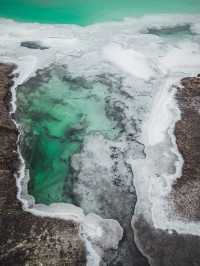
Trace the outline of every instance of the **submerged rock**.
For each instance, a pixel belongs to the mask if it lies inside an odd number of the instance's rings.
[[[20,44],[23,48],[24,47],[31,49],[38,49],[42,50],[49,49],[49,47],[41,45],[39,42],[31,41],[23,41],[25,42],[21,42]]]
[[[190,24],[186,24],[184,25],[179,25],[175,27],[166,27],[159,29],[161,28],[155,28],[157,27],[153,28],[153,27],[148,29],[148,34],[161,35],[171,35],[179,33],[180,35],[180,33],[184,34],[185,33],[192,34],[191,29],[191,28]]]

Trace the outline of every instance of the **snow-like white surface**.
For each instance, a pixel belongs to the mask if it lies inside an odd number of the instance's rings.
[[[191,39],[178,40],[147,34],[149,28],[161,29],[165,27],[174,27],[187,24],[191,25],[191,32],[200,33],[200,16],[162,16],[145,17],[134,19],[127,19],[122,22],[103,23],[83,28],[78,26],[27,24],[4,20],[0,20],[0,61],[5,62],[13,62],[17,64],[19,76],[15,81],[13,88],[13,111],[15,111],[15,88],[31,77],[35,75],[36,71],[54,64],[65,64],[71,75],[84,76],[89,78],[102,74],[107,74],[123,80],[115,94],[115,98],[122,104],[126,122],[124,127],[127,134],[131,133],[139,141],[144,144],[146,157],[142,156],[141,150],[126,140],[125,136],[121,138],[117,144],[127,155],[127,161],[132,167],[138,200],[135,215],[142,215],[157,228],[172,230],[182,233],[200,234],[200,224],[187,222],[174,217],[169,220],[167,215],[170,209],[166,200],[166,196],[170,191],[173,181],[180,176],[183,160],[178,152],[173,134],[174,123],[181,117],[175,101],[173,85],[179,82],[183,76],[197,74],[200,68],[200,42],[197,34]],[[34,199],[27,194],[27,180],[25,176],[25,168],[22,159],[21,176],[17,178],[18,192],[18,198],[24,203],[24,209],[37,215],[72,219],[80,222],[82,229],[82,234],[86,242],[89,251],[88,258],[88,265],[98,265],[103,249],[116,248],[122,236],[122,229],[117,221],[102,218],[94,214],[85,215],[82,209],[70,204],[53,204],[49,207],[42,205],[34,205]],[[85,177],[84,172],[95,176],[95,169],[89,173],[90,166],[96,164],[101,171],[98,176],[98,183],[100,177],[106,182],[110,177],[109,171],[112,163],[108,154],[109,150],[107,146],[100,146],[110,144],[96,136],[90,138],[90,145],[86,143],[88,154],[97,153],[94,157],[95,162],[78,156],[74,160],[73,164],[78,166],[78,159],[83,158],[85,167],[80,175],[80,181],[77,191],[85,191],[82,185]],[[49,46],[47,50],[34,50],[19,46],[21,41],[40,41],[42,45]],[[88,198],[83,196],[83,206],[89,205]],[[98,200],[92,198],[94,207],[98,207]],[[125,98],[120,94],[119,89],[130,98]],[[125,169],[121,166],[122,174]]]
[[[106,47],[105,46],[103,53],[105,57],[105,59],[109,61],[114,64],[122,70],[138,78],[149,80],[153,75],[154,74],[151,66],[151,62],[148,62],[148,59],[140,52],[138,52],[133,49],[125,49],[118,45],[111,45]]]
[[[194,43],[190,41],[186,41],[182,43],[180,43],[175,47],[174,47],[168,52],[166,56],[161,59],[161,64],[163,64],[167,69],[171,68],[175,69],[180,72],[187,74],[190,73],[195,75],[197,70],[198,71],[200,64],[199,43]]]
[[[162,142],[165,138],[167,131],[171,124],[172,123],[174,114],[173,113],[169,111],[171,107],[172,108],[176,105],[174,97],[173,98],[175,89],[170,91],[169,90],[170,88],[173,84],[173,80],[167,80],[165,84],[162,84],[162,86],[159,90],[155,97],[153,102],[153,106],[148,119],[147,123],[144,124],[143,133],[143,143],[147,146],[152,146]]]

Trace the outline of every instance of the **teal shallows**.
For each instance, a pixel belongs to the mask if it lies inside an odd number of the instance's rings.
[[[109,95],[109,91],[107,87],[101,83],[97,82],[87,82],[81,79],[69,79],[59,74],[55,71],[51,71],[46,77],[43,77],[44,81],[38,83],[37,77],[32,79],[17,90],[17,117],[18,121],[23,127],[24,131],[24,135],[22,143],[22,152],[26,161],[26,165],[30,172],[29,193],[35,197],[37,203],[42,203],[49,204],[55,202],[64,202],[75,203],[73,192],[73,185],[74,179],[70,165],[70,161],[71,157],[74,153],[79,152],[85,136],[96,132],[100,132],[109,138],[115,138],[118,134],[115,124],[107,118],[105,111],[105,100]]]
[[[0,17],[4,17],[14,19],[21,21],[47,23],[63,23],[85,25],[101,21],[116,20],[129,16],[135,16],[148,14],[169,13],[200,13],[200,0],[170,0],[166,1],[162,0],[0,0]]]

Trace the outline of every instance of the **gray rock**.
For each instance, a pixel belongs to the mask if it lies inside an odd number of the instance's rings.
[[[49,47],[44,46],[39,43],[40,42],[30,41],[25,41],[23,42],[22,43],[21,41],[20,46],[25,47],[31,49],[38,49],[42,50],[49,49]]]

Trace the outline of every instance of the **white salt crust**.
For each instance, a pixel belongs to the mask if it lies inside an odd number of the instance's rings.
[[[12,112],[16,111],[16,87],[35,75],[37,70],[45,68],[53,64],[65,64],[72,75],[81,75],[87,78],[103,73],[107,73],[123,77],[124,79],[123,91],[140,100],[127,103],[128,107],[126,114],[128,119],[134,115],[141,120],[141,133],[138,138],[145,147],[146,158],[138,158],[130,152],[127,160],[134,171],[134,182],[138,198],[135,213],[135,217],[141,214],[155,227],[166,230],[175,230],[179,233],[185,233],[200,235],[200,224],[182,220],[174,214],[169,216],[171,206],[165,199],[171,189],[172,184],[181,174],[183,160],[177,149],[173,131],[175,123],[180,117],[180,112],[177,107],[174,97],[175,89],[173,85],[178,83],[182,77],[196,75],[200,67],[200,16],[183,16],[179,15],[173,16],[164,15],[127,19],[121,22],[114,22],[98,24],[86,27],[62,25],[47,25],[19,23],[5,19],[0,20],[0,56],[1,62],[16,63],[18,76],[12,89],[13,100],[12,104],[13,108]],[[88,265],[98,265],[104,249],[116,248],[123,235],[123,230],[117,221],[110,219],[104,219],[92,213],[85,215],[82,209],[71,204],[61,203],[48,206],[34,203],[34,199],[27,192],[28,173],[25,173],[25,165],[19,149],[18,151],[22,162],[19,177],[16,178],[18,190],[17,198],[22,201],[24,210],[40,216],[56,217],[68,220],[75,220],[81,224],[81,234],[85,241],[88,249]],[[149,28],[160,29],[167,27],[175,27],[189,23],[192,32],[196,34],[193,38],[178,40],[147,34]],[[21,41],[36,41],[50,48],[45,50],[34,50],[19,46]],[[96,148],[96,153],[101,150],[98,136],[92,136],[91,141]],[[129,146],[124,140],[120,140],[118,144],[124,147]],[[135,108],[142,105],[144,110]],[[174,171],[169,170],[173,165]],[[108,159],[105,164],[110,164]],[[143,94],[147,94],[147,100]]]

